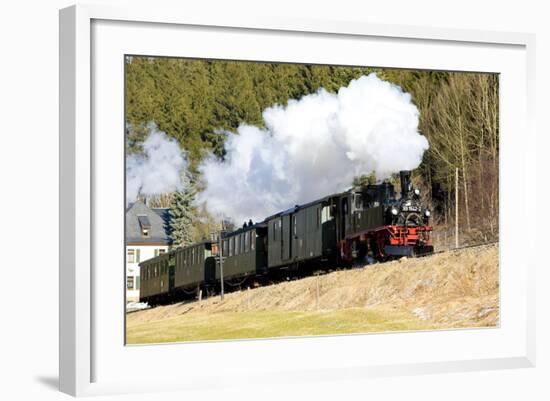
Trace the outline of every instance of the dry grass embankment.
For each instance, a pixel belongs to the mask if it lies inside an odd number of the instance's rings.
[[[127,342],[131,344],[185,341],[311,335],[474,327],[489,327],[498,325],[499,309],[498,270],[498,247],[494,245],[438,254],[426,258],[408,259],[354,269],[337,271],[324,275],[226,294],[224,303],[218,296],[199,302],[169,305],[127,314]]]

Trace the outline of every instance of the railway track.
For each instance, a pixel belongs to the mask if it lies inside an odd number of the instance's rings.
[[[323,275],[338,271],[348,270],[358,268],[363,268],[371,264],[360,263],[349,266],[327,266],[316,269],[311,267],[304,271],[288,271],[286,277],[284,274],[277,277],[272,277],[268,280],[258,280],[258,277],[248,277],[244,279],[237,285],[228,281],[223,282],[228,285],[229,292],[236,290],[240,290],[247,287],[256,287],[274,285],[284,282],[298,280],[315,275]],[[488,247],[497,245],[499,242],[498,240],[484,243],[465,245],[460,247],[436,251],[429,254],[415,256],[415,258],[428,258],[439,254],[448,253],[457,253],[466,250],[471,249]],[[187,299],[182,302],[192,304],[199,301],[197,299]],[[383,264],[393,262],[397,259],[377,263]],[[209,296],[219,296],[217,292]],[[193,290],[187,294],[193,296]],[[175,302],[180,302],[183,300],[179,300]],[[198,299],[198,291],[197,296]]]
[[[269,281],[269,285],[276,284],[287,281],[297,280],[314,275],[322,275],[337,271],[347,270],[357,268],[362,268],[367,266],[370,264],[358,263],[351,266],[326,266],[318,269],[310,268],[304,272],[294,272],[290,271],[287,273],[294,273],[278,279],[272,279]],[[442,250],[427,254],[415,256],[415,258],[427,258],[439,254],[451,252],[451,253],[460,252],[468,249],[481,248],[495,246],[500,241],[495,241],[466,245],[456,248]],[[394,259],[383,262],[376,262],[381,264],[388,263],[398,259]]]
[[[471,249],[488,247],[497,245],[499,242],[497,239],[496,241],[484,242],[485,243],[472,244],[461,246],[457,248],[453,248],[442,250],[436,251],[431,253],[420,255],[415,256],[414,258],[428,258],[439,254],[448,253],[457,253],[466,250]],[[371,264],[358,263],[351,266],[339,266],[331,268],[325,269],[318,269],[315,274],[327,274],[331,272],[336,271],[346,270],[352,268],[362,268]],[[393,262],[400,259],[394,259],[381,262],[375,262],[374,264],[380,263],[381,264]],[[309,275],[305,275],[299,278],[307,277]]]
[[[423,256],[430,256],[447,252],[459,252],[463,250],[477,248],[481,248],[486,247],[493,246],[499,243],[498,239],[495,241],[486,242],[484,243],[467,245],[456,248],[452,248],[431,253]]]

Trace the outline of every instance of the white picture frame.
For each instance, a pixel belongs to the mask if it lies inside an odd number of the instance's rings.
[[[514,243],[517,228],[535,231],[533,219],[522,219],[528,209],[528,196],[532,196],[535,180],[535,136],[532,126],[534,105],[534,36],[529,34],[370,24],[364,21],[299,20],[290,18],[246,17],[187,14],[184,9],[173,10],[150,8],[79,5],[60,10],[60,390],[73,395],[86,395],[166,390],[207,389],[215,379],[217,386],[234,385],[235,377],[243,374],[260,383],[337,379],[345,377],[357,380],[379,376],[535,366],[534,278],[535,261],[506,246]],[[460,330],[265,340],[233,341],[137,347],[125,347],[122,340],[124,315],[122,267],[114,272],[105,269],[105,260],[123,260],[122,220],[123,190],[114,205],[107,204],[101,196],[121,184],[123,153],[122,136],[97,134],[123,125],[121,80],[122,54],[136,54],[352,64],[391,67],[449,69],[498,72],[501,78],[501,325],[494,329]],[[212,353],[241,362],[211,367],[201,362],[199,356]],[[147,379],[131,368],[142,361],[163,367]],[[170,369],[176,357],[191,361],[188,368]],[[355,52],[362,46],[371,51],[376,62],[365,64],[364,52]],[[254,48],[258,36],[271,45]],[[176,42],[179,36],[197,40]],[[333,51],[321,54],[322,46]],[[316,357],[322,348],[324,357]],[[225,45],[216,47],[216,40]]]

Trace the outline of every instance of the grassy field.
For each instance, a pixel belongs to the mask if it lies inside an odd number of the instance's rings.
[[[178,316],[158,321],[134,324],[129,324],[127,340],[128,344],[173,342],[276,337],[341,334],[428,329],[437,328],[437,325],[431,324],[418,319],[415,314],[383,310],[351,308],[342,310],[320,311],[252,311],[207,313]]]
[[[320,335],[474,327],[493,327],[498,325],[499,314],[498,281],[498,246],[487,247],[446,253],[418,259],[409,259],[348,270],[337,271],[317,277],[311,277],[227,294],[223,303],[218,296],[199,302],[180,303],[127,314],[127,344],[256,338],[291,336]]]

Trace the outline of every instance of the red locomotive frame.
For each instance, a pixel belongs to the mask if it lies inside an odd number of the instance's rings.
[[[394,247],[411,247],[418,251],[413,254],[421,254],[433,251],[432,242],[429,234],[433,231],[433,227],[429,225],[422,226],[408,227],[400,225],[387,225],[381,227],[350,235],[340,242],[339,246],[340,250],[340,258],[346,262],[352,262],[355,258],[354,251],[355,253],[358,244],[368,248],[372,240],[376,245],[376,257],[384,258],[388,256],[385,251],[385,246],[388,245]]]

